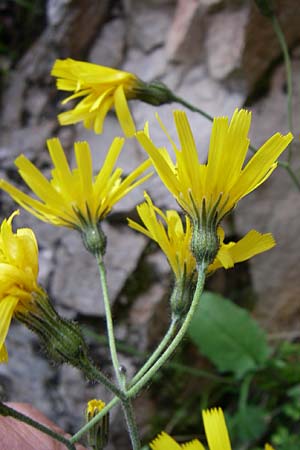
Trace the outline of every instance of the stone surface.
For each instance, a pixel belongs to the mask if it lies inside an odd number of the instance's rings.
[[[253,1],[251,3],[251,13],[246,28],[246,32],[243,56],[242,57],[242,67],[243,75],[246,81],[249,90],[253,89],[261,77],[265,74],[271,63],[280,57],[282,60],[282,52],[275,34],[270,22],[267,18],[262,16]],[[300,33],[299,29],[300,11],[299,5],[297,0],[278,0],[275,4],[276,14],[290,49],[299,42],[299,37]]]
[[[123,60],[125,48],[125,24],[123,18],[117,18],[111,21],[104,25],[100,34],[96,39],[92,47],[89,52],[89,61],[96,64],[108,66],[113,67],[119,67]]]
[[[201,13],[200,2],[197,0],[179,0],[176,7],[175,16],[167,36],[166,49],[166,54],[170,60],[181,61],[188,61],[190,62],[198,59],[202,52],[203,26],[201,22]]]
[[[249,13],[249,9],[246,4],[243,8],[231,11],[222,11],[211,16],[206,37],[206,48],[207,62],[210,74],[213,78],[219,80],[227,78],[235,71],[239,70],[241,66],[241,62],[245,43],[245,27],[248,21]]]
[[[170,25],[173,12],[173,7],[169,5],[164,5],[160,4],[156,6],[148,4],[140,1],[136,6],[134,14],[130,14],[129,19],[128,35],[129,45],[139,49],[148,54],[152,50],[164,44],[167,32]]]
[[[77,312],[90,316],[104,316],[104,309],[97,265],[95,260],[84,248],[78,233],[67,231],[57,250],[56,257],[56,270],[53,275],[52,286],[52,295],[57,301],[59,305],[69,309],[71,315],[76,316]],[[130,273],[135,269],[142,250],[145,245],[145,240],[143,236],[132,233],[128,228],[123,226],[113,227],[104,222],[103,228],[108,240],[105,262],[108,276],[108,287],[111,303],[115,301]]]

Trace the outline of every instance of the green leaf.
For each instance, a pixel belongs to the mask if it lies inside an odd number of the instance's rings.
[[[212,361],[221,372],[226,371],[233,372],[237,378],[243,377],[247,372],[252,371],[264,365],[267,360],[270,353],[265,334],[258,324],[250,315],[247,311],[234,304],[230,301],[217,294],[206,291],[202,295],[199,306],[194,316],[189,328],[188,333],[190,337],[202,354]]]
[[[234,416],[230,416],[226,414],[226,417],[231,438],[238,444],[243,444],[256,441],[261,438],[266,431],[267,427],[266,418],[266,411],[258,406],[251,405],[247,405],[246,407],[238,411]]]

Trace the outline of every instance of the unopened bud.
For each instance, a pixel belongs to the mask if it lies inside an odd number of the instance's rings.
[[[99,221],[98,225],[90,225],[85,228],[81,231],[82,238],[85,246],[87,250],[95,256],[104,255],[106,250],[106,237],[103,231]]]
[[[102,450],[106,446],[108,442],[109,432],[109,413],[106,413],[93,427],[89,429],[88,434],[88,442],[91,447],[95,450]],[[86,419],[87,423],[91,421],[99,412],[101,412],[106,405],[103,401],[95,399],[89,401],[87,406],[86,413]]]

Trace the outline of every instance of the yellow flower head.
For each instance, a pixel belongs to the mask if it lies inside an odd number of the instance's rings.
[[[154,205],[149,195],[144,193],[146,201],[137,207],[138,213],[145,227],[128,218],[129,226],[138,231],[144,234],[157,243],[165,254],[174,273],[177,280],[179,280],[184,276],[191,276],[195,269],[195,260],[190,250],[190,244],[192,233],[190,219],[186,215],[185,227],[178,212],[173,210],[169,210],[165,213],[160,209]]]
[[[75,142],[75,154],[77,165],[75,169],[71,170],[59,140],[55,138],[47,141],[49,151],[54,167],[52,171],[52,177],[49,182],[40,171],[23,155],[14,160],[21,176],[34,193],[40,200],[31,197],[4,180],[0,180],[0,187],[9,194],[19,204],[41,220],[55,225],[84,230],[95,227],[111,210],[113,206],[133,189],[147,179],[151,174],[138,179],[141,175],[150,165],[149,161],[144,162],[122,180],[122,169],[118,168],[113,170],[123,145],[124,140],[120,138],[115,138],[111,146],[101,169],[94,178],[91,154],[88,142]]]
[[[94,399],[93,399],[88,402],[86,410],[86,415],[88,419],[89,420],[99,413],[106,405],[102,400]]]
[[[42,293],[42,288],[37,284],[38,268],[38,245],[34,234],[32,230],[27,228],[18,229],[15,234],[12,230],[12,219],[20,213],[16,210],[8,219],[3,221],[0,230],[0,363],[7,362],[8,357],[5,345],[5,341],[13,315],[18,312],[25,313],[34,307],[34,295]]]
[[[126,100],[134,97],[134,88],[139,86],[140,80],[133,74],[107,67],[85,62],[77,61],[69,58],[64,60],[57,59],[50,74],[57,77],[57,89],[74,92],[62,102],[64,104],[73,99],[82,98],[73,109],[59,114],[58,118],[61,125],[68,125],[77,123],[82,121],[85,127],[89,129],[93,129],[96,133],[101,133],[105,117],[110,109],[114,106],[119,122],[126,137],[130,137],[134,135],[135,131],[135,126]]]
[[[177,160],[174,164],[166,149],[158,149],[144,131],[137,132],[137,138],[150,157],[162,181],[183,209],[196,222],[202,221],[204,215],[212,220],[216,226],[227,213],[233,209],[239,200],[254,190],[268,178],[276,167],[278,158],[291,141],[293,137],[291,132],[284,136],[277,133],[267,140],[249,161],[245,164],[246,155],[249,145],[248,133],[251,120],[251,113],[245,110],[235,110],[230,123],[227,117],[216,117],[213,123],[207,164],[200,164],[195,143],[186,114],[181,111],[174,111],[174,117],[180,143],[180,148],[173,142],[164,126],[158,117],[161,126],[169,138]]]
[[[144,234],[157,243],[165,254],[174,273],[177,281],[184,276],[191,277],[196,269],[196,261],[191,251],[191,242],[193,229],[189,217],[185,216],[185,226],[177,211],[169,210],[165,213],[160,209],[154,205],[149,195],[145,193],[146,202],[140,204],[137,208],[138,213],[144,225],[143,226],[128,218],[128,223],[130,227]],[[275,242],[271,233],[261,234],[255,230],[251,230],[241,239],[237,242],[224,243],[225,232],[222,228],[218,226],[218,235],[220,246],[216,258],[208,267],[208,274],[222,267],[226,269],[232,268],[235,264],[249,259],[258,254],[268,250],[275,246]]]

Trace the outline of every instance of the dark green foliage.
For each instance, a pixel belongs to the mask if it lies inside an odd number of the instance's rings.
[[[216,294],[208,292],[204,292],[201,299],[200,304],[189,329],[189,335],[202,354],[211,360],[221,372],[227,371],[234,373],[237,378],[241,378],[248,372],[257,369],[265,364],[268,358],[270,351],[267,343],[265,334],[247,311],[235,305],[228,300]]]

